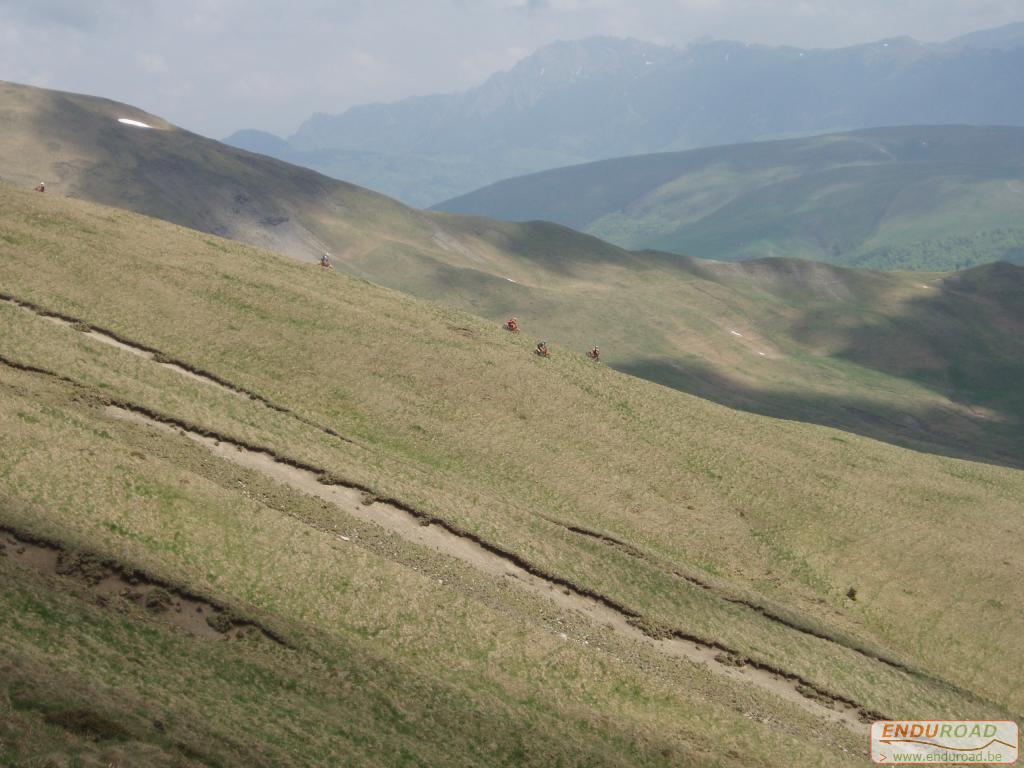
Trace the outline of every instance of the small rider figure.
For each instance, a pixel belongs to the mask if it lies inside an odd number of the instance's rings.
[[[600,349],[596,345],[587,353],[590,358],[596,361],[600,360]]]
[[[45,192],[45,183],[41,181],[35,188],[35,191],[40,192]]]
[[[548,346],[546,341],[538,341],[536,347],[536,354],[537,354],[543,357],[549,357],[549,351]]]
[[[514,333],[519,333],[519,326],[517,318],[513,316],[509,318],[506,324],[506,329]]]
[[[326,252],[321,255],[319,263],[321,267],[330,269],[332,267],[329,256]]]

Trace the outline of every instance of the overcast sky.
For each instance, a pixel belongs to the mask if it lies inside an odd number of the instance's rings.
[[[1024,19],[1024,0],[333,0],[0,0],[0,79],[105,96],[133,104],[207,136],[220,138],[241,127],[257,127],[287,136],[312,112],[339,112],[354,104],[465,89],[550,41],[606,34],[680,45],[703,35],[755,43],[832,47],[903,35],[931,42]]]

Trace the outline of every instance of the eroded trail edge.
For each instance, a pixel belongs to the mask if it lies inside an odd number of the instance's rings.
[[[350,444],[359,445],[356,441],[342,435],[332,428],[320,424],[251,390],[244,388],[208,371],[203,370],[184,361],[175,359],[156,349],[131,340],[113,331],[93,325],[74,317],[47,309],[31,302],[0,292],[0,301],[19,308],[49,321],[80,332],[92,339],[153,362],[186,377],[215,387],[230,394],[257,402],[269,409],[288,416],[310,427]],[[51,373],[37,368],[37,372]]]
[[[15,565],[45,574],[72,579],[84,585],[101,607],[115,607],[120,600],[143,608],[158,620],[175,626],[201,637],[230,640],[261,636],[283,646],[290,647],[289,643],[274,631],[256,621],[242,617],[222,603],[196,594],[113,560],[88,552],[77,551],[55,542],[0,525],[0,558]]]
[[[750,659],[724,645],[676,631],[665,633],[649,631],[639,613],[612,599],[546,573],[515,554],[508,552],[440,519],[408,507],[394,500],[375,498],[367,488],[338,482],[325,471],[278,455],[266,448],[243,444],[228,437],[195,428],[177,420],[122,403],[107,406],[106,413],[111,417],[186,437],[225,460],[260,473],[274,481],[327,502],[358,519],[381,527],[420,545],[462,561],[493,576],[512,579],[518,586],[549,599],[564,609],[578,611],[596,623],[607,625],[620,635],[654,647],[669,656],[688,659],[737,682],[755,685],[808,711],[861,733],[866,732],[865,722],[886,718],[844,697],[828,692],[801,677]]]

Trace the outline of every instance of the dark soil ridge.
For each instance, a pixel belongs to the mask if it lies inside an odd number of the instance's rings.
[[[640,550],[629,543],[604,533],[576,525],[566,523],[550,517],[544,517],[547,521],[559,526],[572,533],[597,540],[603,543],[620,549],[631,557],[644,560],[650,559]]]
[[[672,570],[672,575],[685,581],[697,588],[711,592],[722,601],[741,606],[761,615],[771,621],[803,634],[841,646],[872,660],[888,666],[901,672],[926,678],[934,682],[945,684],[945,681],[930,677],[925,673],[910,666],[880,653],[859,646],[804,624],[799,624],[792,620],[778,614],[762,604],[748,599],[731,595],[722,589],[691,575]]]
[[[616,547],[628,555],[651,564],[661,569],[699,589],[711,592],[720,600],[747,608],[774,622],[778,623],[790,629],[846,648],[866,657],[908,674],[920,674],[915,669],[878,651],[872,651],[803,624],[799,624],[794,621],[774,612],[771,608],[752,600],[731,595],[722,587],[713,585],[691,574],[685,574],[627,542],[607,534],[567,523],[545,516],[544,519],[573,533],[597,540],[610,546]]]
[[[471,541],[486,551],[504,559],[536,577],[598,603],[618,613],[651,638],[673,637],[720,650],[757,669],[772,673],[791,681],[820,697],[843,704],[872,715],[876,714],[840,694],[836,694],[796,675],[751,658],[716,641],[712,641],[649,621],[638,612],[612,598],[545,571],[513,552],[504,549],[435,515],[417,509],[394,497],[380,495],[371,488],[336,476],[325,470],[240,439],[226,436],[203,427],[159,413],[133,403],[112,399],[104,399],[105,403],[165,424],[266,456],[274,461],[318,476],[321,483],[361,491],[371,500],[387,504],[420,520],[427,525],[434,524],[453,535]],[[789,629],[838,646],[907,675],[918,677],[989,706],[999,706],[972,692],[964,690],[947,681],[849,645],[834,637],[794,624],[754,603],[737,598],[730,599],[711,586],[674,572],[676,576],[702,588],[714,591],[718,598],[744,606]],[[643,553],[625,542],[604,534],[550,520],[573,533],[601,540],[613,545],[628,548],[634,556],[644,558]],[[20,370],[53,377],[81,388],[89,388],[67,377],[45,369],[17,363],[0,356],[0,361]],[[307,423],[303,418],[282,407],[281,412]],[[209,377],[213,383],[219,384],[218,377]],[[877,719],[891,719],[880,715]],[[326,429],[312,424],[322,431]]]
[[[32,302],[26,301],[0,291],[0,300],[11,304],[44,318],[56,320],[78,331],[104,337],[117,344],[131,349],[163,365],[179,368],[186,373],[214,384],[239,396],[258,402],[269,409],[293,418],[308,426],[349,444],[363,447],[356,441],[342,435],[332,428],[322,425],[283,406],[258,393],[235,384],[211,372],[204,370],[184,361],[172,357],[155,348],[139,343],[111,330],[88,323],[78,318],[48,309]],[[47,372],[39,368],[36,372]]]
[[[45,574],[74,579],[86,585],[95,596],[97,603],[104,607],[115,608],[118,598],[145,609],[156,617],[201,637],[224,639],[239,639],[254,635],[263,637],[283,647],[292,647],[289,642],[273,630],[254,620],[242,617],[222,603],[154,577],[109,558],[78,550],[6,525],[0,525],[0,557],[19,566],[34,569]]]
[[[12,369],[24,372],[50,377],[83,390],[89,389],[87,386],[75,380],[45,368],[40,367],[16,361],[0,353],[0,364],[4,365]]]

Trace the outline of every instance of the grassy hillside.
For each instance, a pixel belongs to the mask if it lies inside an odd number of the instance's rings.
[[[495,272],[517,282],[462,268],[437,269],[412,259],[377,266],[390,285],[415,294],[452,303],[489,318],[518,314],[527,336],[552,338],[579,352],[599,343],[605,362],[618,369],[737,408],[778,417],[821,423],[918,449],[1018,466],[1024,453],[1024,402],[1015,383],[1024,373],[1024,268],[1005,264],[989,265],[960,273],[882,273],[843,269],[797,260],[775,259],[729,264],[637,252],[620,258],[562,259],[547,257],[509,260]],[[543,229],[533,242],[546,242]]]
[[[29,189],[43,179],[50,193],[112,205],[311,261],[328,251],[347,268],[378,276],[377,263],[410,256],[433,262],[488,269],[495,258],[550,256],[555,248],[566,259],[594,256],[613,259],[623,253],[619,248],[557,226],[476,222],[468,229],[460,221],[421,212],[376,193],[302,168],[238,149],[196,135],[133,107],[104,99],[0,82],[0,119],[5,129],[0,137],[0,181]],[[143,122],[150,129],[121,124],[122,118]]]
[[[383,229],[398,239],[410,233],[429,243],[432,232],[419,214],[383,196],[303,169],[223,145],[191,133],[131,107],[107,100],[4,83],[0,84],[0,112],[5,128],[0,144],[3,161],[0,179],[18,186],[33,186],[42,178],[50,192],[128,208],[200,230],[248,242],[301,258],[314,259],[326,250],[341,252],[362,247]],[[119,118],[138,120],[152,127],[148,129],[121,124]]]
[[[28,188],[43,178],[52,184],[46,196],[66,194],[113,204],[308,259],[328,246],[340,270],[421,297],[440,300],[498,323],[512,313],[521,316],[528,342],[544,337],[578,351],[598,343],[611,366],[726,404],[764,414],[830,425],[923,450],[1019,466],[1024,452],[1024,407],[1015,384],[1024,374],[1021,270],[989,268],[970,279],[985,289],[964,292],[956,275],[868,274],[785,259],[733,266],[656,253],[633,253],[561,226],[539,222],[522,224],[414,210],[372,192],[209,141],[111,101],[5,85],[0,106],[8,130],[0,136],[1,174]],[[118,124],[121,114],[155,126],[151,131]]]
[[[434,765],[859,765],[865,757],[859,716],[1012,716],[1024,706],[1019,669],[1024,479],[1019,470],[921,454],[826,428],[748,415],[620,374],[556,346],[550,361],[530,355],[531,340],[502,333],[492,323],[338,274],[122,211],[0,187],[0,419],[5,447],[0,459],[1,599],[0,753],[6,765],[72,759],[127,765]]]
[[[727,260],[782,256],[879,269],[951,270],[999,260],[1024,261],[1024,128],[982,128],[962,126],[877,129],[803,139],[721,147],[678,153],[631,157],[554,170],[501,182],[439,205],[438,209],[512,220],[546,219],[581,229],[627,248],[651,248]]]

